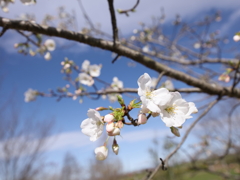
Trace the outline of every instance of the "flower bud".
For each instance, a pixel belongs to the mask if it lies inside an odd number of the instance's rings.
[[[170,127],[171,131],[175,136],[180,137],[180,134],[178,129],[174,127]]]
[[[118,155],[119,149],[119,145],[117,143],[116,139],[114,138],[112,146],[112,149],[115,154]]]
[[[115,126],[119,128],[123,128],[124,125],[122,121],[118,121]]]
[[[108,133],[113,132],[115,127],[114,128],[114,123],[113,122],[109,122],[108,124],[107,122],[106,129],[106,130]]]
[[[147,122],[147,118],[145,113],[142,113],[138,115],[138,124],[146,124]]]
[[[102,107],[97,107],[96,110],[99,111],[108,110],[108,108]]]
[[[115,136],[120,135],[120,129],[116,127],[115,127],[113,131],[112,132],[108,132],[108,136]]]
[[[119,145],[117,144],[113,144],[112,147],[113,152],[117,155],[118,155],[119,149]]]
[[[111,114],[107,114],[106,116],[105,114],[104,121],[105,122],[107,122],[108,123],[113,121],[114,120],[114,116]]]
[[[98,147],[95,149],[96,159],[99,160],[105,160],[107,158],[108,152],[108,148],[105,146],[102,146]]]

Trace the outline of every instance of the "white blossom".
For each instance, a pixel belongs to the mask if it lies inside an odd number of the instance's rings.
[[[84,60],[84,62],[82,64],[82,69],[85,73],[89,73],[92,77],[96,77],[100,76],[100,74],[102,66],[101,64],[99,65],[96,64],[90,65],[90,61],[86,60]]]
[[[90,65],[90,61],[86,60],[84,60],[84,62],[82,64],[82,69],[87,73]]]
[[[47,39],[44,44],[48,51],[54,51],[56,47],[55,41],[52,39]]]
[[[38,93],[38,91],[34,90],[30,88],[30,89],[27,90],[24,94],[25,98],[25,102],[28,102],[35,101]]]
[[[233,40],[236,42],[240,41],[240,35],[237,35],[237,34],[233,36]]]
[[[99,112],[93,109],[89,109],[87,114],[89,118],[86,119],[82,122],[80,126],[82,129],[82,133],[90,137],[90,141],[96,141],[101,135],[103,131],[103,128],[104,124],[101,117]]]
[[[161,118],[168,128],[169,127],[180,127],[184,123],[186,119],[191,118],[190,114],[191,115],[193,113],[197,113],[197,108],[196,108],[194,103],[190,102],[189,103],[187,102],[183,99],[182,98],[179,92],[170,92],[173,97],[166,105],[160,107],[161,109],[161,110],[160,114]]]
[[[195,49],[199,49],[201,46],[202,45],[198,42],[196,42],[195,44],[194,42],[194,47]]]
[[[51,59],[51,55],[50,52],[48,52],[44,55],[44,59],[48,61]]]
[[[36,0],[21,0],[21,2],[25,5],[27,5],[36,4]]]
[[[102,146],[98,147],[95,149],[96,159],[99,160],[105,160],[107,158],[108,154],[108,148],[105,146]]]
[[[100,76],[101,67],[103,66],[95,64],[94,65],[90,65],[89,68],[89,73],[92,77],[96,77]]]
[[[139,95],[142,102],[142,107],[144,107],[150,111],[154,113],[160,113],[160,111],[161,111],[159,107],[165,105],[169,102],[172,97],[172,96],[166,88],[162,88],[152,91],[151,90],[151,77],[146,73],[143,74],[143,75],[139,77],[138,82],[138,87],[139,85],[138,91],[138,95]]]
[[[163,85],[163,86],[169,90],[173,90],[174,89],[174,85],[173,85],[172,81],[168,80],[166,80]]]
[[[111,85],[112,88],[116,90],[123,88],[123,82],[121,81],[116,77],[115,78],[114,76],[113,81]]]
[[[150,46],[146,45],[142,48],[142,51],[146,53],[149,52],[149,47]]]
[[[85,73],[80,73],[78,79],[79,77],[79,82],[83,84],[88,86],[92,86],[94,83],[94,81],[92,77]]]

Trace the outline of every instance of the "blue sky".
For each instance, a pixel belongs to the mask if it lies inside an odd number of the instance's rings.
[[[49,139],[56,137],[55,143],[51,144],[46,150],[50,161],[61,162],[65,152],[71,152],[79,159],[81,164],[85,164],[90,159],[94,157],[93,152],[95,148],[103,143],[103,139],[93,143],[89,141],[89,138],[81,133],[79,126],[82,120],[87,119],[87,109],[102,106],[118,106],[117,103],[111,103],[107,100],[101,100],[96,101],[85,98],[83,104],[79,104],[78,100],[64,99],[57,103],[55,98],[44,98],[38,97],[37,101],[29,103],[25,103],[23,94],[29,87],[46,93],[49,88],[54,89],[65,86],[67,83],[60,72],[61,68],[60,62],[66,57],[75,61],[80,66],[86,58],[93,64],[103,64],[100,78],[111,83],[114,75],[124,82],[124,87],[137,88],[137,78],[145,72],[149,73],[154,78],[158,74],[138,64],[134,67],[128,67],[127,65],[130,60],[123,57],[113,64],[111,62],[111,52],[108,52],[75,43],[70,48],[62,48],[68,42],[59,38],[55,39],[57,43],[57,48],[52,54],[52,60],[46,62],[43,57],[39,56],[34,57],[21,55],[13,48],[13,44],[22,40],[20,36],[9,30],[0,40],[0,53],[1,57],[0,66],[0,70],[4,77],[4,81],[1,91],[8,96],[13,90],[16,94],[16,101],[21,105],[22,118],[29,116],[32,112],[36,112],[36,120],[54,118],[56,123],[56,127],[52,137]],[[137,9],[137,12],[132,14],[128,17],[121,15],[117,15],[119,27],[123,36],[129,36],[133,29],[139,28],[138,22],[142,21],[148,24],[150,17],[159,15],[161,6],[165,8],[166,18],[166,27],[169,27],[176,14],[181,14],[183,21],[192,22],[214,10],[220,10],[223,15],[223,20],[219,24],[220,33],[229,35],[231,38],[234,33],[239,30],[238,20],[240,16],[239,1],[231,0],[227,1],[221,0],[208,0],[196,1],[188,0],[174,1],[164,0],[160,1],[156,0],[150,1],[142,1]],[[122,137],[118,137],[120,148],[119,158],[123,161],[125,171],[136,170],[151,165],[151,160],[148,154],[148,149],[152,144],[152,140],[155,136],[161,141],[167,135],[171,135],[170,131],[165,126],[159,118],[153,118],[146,125],[138,127],[124,127],[121,133]],[[80,27],[84,27],[85,23],[75,1],[70,1],[66,5],[63,0],[43,0],[38,2],[36,6],[24,6],[17,1],[15,5],[9,6],[10,13],[6,14],[0,11],[0,16],[12,18],[23,12],[36,12],[36,16],[39,21],[45,13],[56,13],[56,7],[65,4],[67,10],[75,9]],[[106,0],[84,0],[83,3],[86,9],[94,23],[101,23],[102,29],[111,33],[110,20]],[[119,1],[116,1],[116,8],[122,9],[131,7],[135,1]],[[125,96],[125,102],[129,102],[131,99]],[[181,132],[183,135],[186,128],[182,128]],[[133,112],[133,118],[138,112]],[[104,111],[101,115],[105,115]]]

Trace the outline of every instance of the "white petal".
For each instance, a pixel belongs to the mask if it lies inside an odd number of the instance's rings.
[[[154,103],[158,105],[159,106],[163,106],[170,102],[171,101],[173,97],[171,93],[165,88],[161,88],[159,89],[158,89],[152,92],[154,94],[154,98],[153,99]]]
[[[89,68],[89,72],[92,77],[98,77],[100,74],[101,66],[99,65],[93,64],[95,65],[90,65]]]
[[[147,100],[147,102],[145,106],[151,111],[154,113],[160,113],[161,110],[160,109],[155,103],[149,100]]]
[[[145,73],[143,75],[139,77],[138,82],[137,82],[139,87],[138,89],[142,90],[140,91],[145,91],[150,89],[151,85],[151,76],[150,78],[149,74]],[[142,94],[139,94],[140,97]]]
[[[82,64],[82,69],[86,72],[88,72],[88,70],[90,63],[88,60],[85,60]]]

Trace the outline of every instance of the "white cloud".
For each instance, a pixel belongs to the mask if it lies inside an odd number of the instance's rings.
[[[71,131],[73,132],[68,132],[62,133],[47,137],[43,140],[46,142],[45,147],[40,149],[40,152],[47,152],[64,149],[74,149],[88,146],[93,144],[86,135],[85,135],[79,131]],[[3,150],[4,146],[4,144],[13,145],[14,145],[11,151],[9,158],[15,157],[19,157],[33,154],[34,153],[34,149],[38,144],[39,140],[38,139],[30,140],[27,139],[24,136],[20,137],[14,138],[4,142],[4,141],[0,142],[0,159],[3,158],[7,158],[6,155]],[[118,142],[121,143],[131,143],[145,140],[152,139],[159,136],[160,134],[156,134],[156,133],[157,132],[152,129],[147,129],[143,130],[137,130],[130,132],[122,134],[122,138],[118,138]],[[164,130],[161,130],[161,137],[162,137],[166,134],[169,133],[168,129]],[[24,145],[24,149],[20,151],[20,150],[23,145]]]

